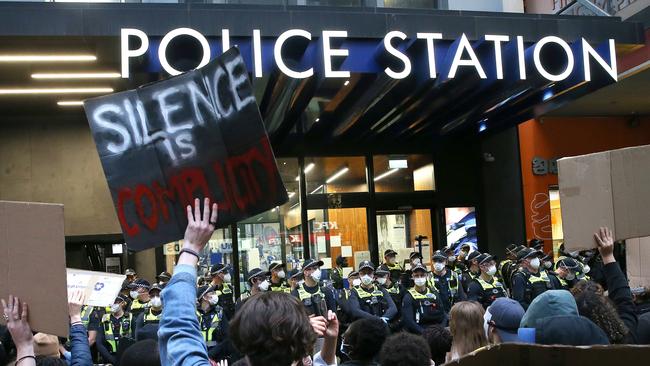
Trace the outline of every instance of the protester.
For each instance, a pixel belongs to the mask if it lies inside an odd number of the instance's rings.
[[[162,364],[159,350],[160,346],[155,340],[151,339],[141,341],[137,342],[125,351],[120,361],[120,366],[159,366],[164,365]],[[187,365],[184,363],[169,363],[165,365]],[[210,366],[206,358],[206,363],[199,365],[206,366]]]
[[[449,327],[453,339],[451,349],[446,358],[446,362],[456,360],[465,355],[487,345],[487,339],[483,328],[484,318],[484,309],[479,303],[472,301],[465,301],[455,304],[452,308],[450,314]]]
[[[432,325],[425,328],[425,329],[422,335],[428,344],[432,359],[435,365],[442,365],[445,361],[447,353],[451,351],[452,337],[448,329],[440,325]]]
[[[523,308],[517,301],[507,298],[498,298],[487,308],[484,317],[484,328],[488,342],[492,344],[507,343],[515,343],[519,341],[518,336],[518,331],[521,320],[525,312]]]
[[[389,336],[383,344],[379,356],[381,366],[432,366],[431,355],[427,344],[423,337],[405,332],[401,332]]]
[[[377,358],[384,342],[389,335],[389,330],[384,322],[377,319],[360,319],[352,323],[345,332],[342,337],[342,341],[341,352],[350,359],[348,361],[341,363],[341,366],[374,366],[379,365]]]
[[[28,318],[29,312],[27,303],[21,303],[17,297],[10,295],[7,303],[4,298],[1,300],[3,308],[3,317],[7,324],[7,328],[16,347],[16,360],[15,364],[18,366],[36,366],[36,359],[34,353],[34,342],[32,330],[28,322]],[[79,319],[78,324],[82,326]]]

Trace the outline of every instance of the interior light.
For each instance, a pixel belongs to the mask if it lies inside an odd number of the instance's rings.
[[[62,106],[83,106],[83,101],[79,101],[75,100],[76,101],[69,100],[71,101],[59,101],[58,100],[57,105]]]
[[[314,194],[315,193],[324,187],[325,186],[321,184],[320,186],[319,186],[310,193],[310,194]]]
[[[291,198],[294,196],[295,196],[295,192],[289,192],[288,197]]]
[[[0,54],[0,62],[79,62],[96,61],[97,59],[96,55],[80,54],[69,54],[67,55],[63,54],[59,55],[49,54],[50,55],[44,54],[40,55],[36,54],[12,55]]]
[[[301,204],[299,203],[300,202],[296,203],[289,208],[290,210],[295,208],[299,206]]]
[[[320,118],[316,118],[315,121],[315,122],[319,122],[320,120]]]
[[[75,72],[73,73],[35,73],[30,76],[34,79],[101,79],[120,78],[122,74],[114,72],[97,72],[93,73],[81,72]]]
[[[115,90],[113,88],[103,87],[82,87],[78,88],[20,88],[4,89],[0,89],[0,95],[16,95],[39,94],[92,94],[111,93]]]
[[[112,244],[112,254],[123,254],[123,244]]]
[[[398,171],[398,169],[391,169],[376,177],[374,179],[375,182],[380,180]]]
[[[330,183],[349,171],[349,169],[348,167],[344,167],[326,180],[326,183]]]
[[[408,168],[408,160],[403,158],[398,158],[400,159],[389,159],[389,168],[392,169],[397,169]]]
[[[315,166],[315,164],[313,163],[308,164],[305,168],[304,171],[305,175],[306,174],[310,172]]]
[[[348,80],[347,79],[344,83],[344,87],[345,86],[349,85],[350,81]]]

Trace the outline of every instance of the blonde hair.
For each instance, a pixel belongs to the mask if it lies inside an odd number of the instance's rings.
[[[465,355],[487,345],[487,339],[483,327],[483,317],[485,312],[483,308],[479,303],[472,301],[464,301],[455,304],[451,309],[450,314],[450,330],[453,339],[452,341],[451,354],[458,357]]]

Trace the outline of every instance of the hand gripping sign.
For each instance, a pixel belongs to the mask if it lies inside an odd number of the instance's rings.
[[[140,250],[158,246],[182,238],[187,224],[184,207],[194,199],[206,197],[219,204],[218,227],[222,227],[283,204],[288,198],[276,165],[274,155],[257,106],[243,61],[237,49],[233,48],[200,69],[135,89],[85,101],[84,106],[125,238],[130,249]]]

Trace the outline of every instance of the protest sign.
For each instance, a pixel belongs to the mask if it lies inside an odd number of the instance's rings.
[[[0,278],[0,298],[7,300],[10,294],[18,297],[29,305],[29,320],[32,330],[67,338],[69,329],[65,266],[64,205],[0,201],[0,267],[2,271]],[[4,324],[4,319],[0,318],[0,324]]]
[[[124,275],[89,271],[67,268],[67,285],[69,294],[74,290],[82,290],[85,295],[84,305],[104,307],[111,306],[119,293],[126,276]]]
[[[567,251],[581,250],[595,247],[594,234],[600,227],[606,226],[612,229],[615,240],[620,240],[650,236],[650,222],[647,218],[647,209],[650,204],[650,145],[566,158],[558,160],[560,194],[564,243]]]
[[[206,197],[219,204],[218,226],[222,227],[283,204],[288,197],[277,168],[273,152],[257,106],[243,61],[237,49],[233,48],[200,69],[132,90],[85,101],[84,106],[126,241],[130,249],[140,250],[162,245],[182,238],[187,223],[185,207],[196,197]]]

